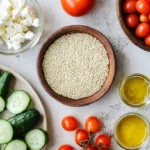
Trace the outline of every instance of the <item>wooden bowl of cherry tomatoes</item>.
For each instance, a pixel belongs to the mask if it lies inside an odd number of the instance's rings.
[[[150,0],[117,0],[117,13],[120,24],[122,28],[125,33],[134,44],[144,50],[149,51],[150,51]]]

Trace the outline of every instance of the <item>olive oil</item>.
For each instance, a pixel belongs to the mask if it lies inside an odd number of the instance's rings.
[[[134,115],[129,115],[131,116],[127,116],[121,120],[118,124],[117,129],[117,137],[119,142],[126,147],[128,147],[133,148],[138,146],[142,144],[145,139],[147,135],[147,127],[144,121],[139,117]]]
[[[137,74],[132,76],[131,76],[125,79],[121,85],[120,89],[120,93],[122,98],[124,102],[130,105],[134,105],[136,106],[141,105],[145,105],[146,102],[150,100],[148,100],[149,94],[149,79],[142,75]]]

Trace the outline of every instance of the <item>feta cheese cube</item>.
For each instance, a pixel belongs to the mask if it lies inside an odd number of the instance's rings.
[[[40,25],[40,21],[39,18],[35,18],[32,24],[32,26],[37,27],[41,26]]]
[[[8,42],[9,37],[7,33],[6,33],[1,36],[2,40],[6,42],[7,40]]]
[[[19,50],[21,47],[21,43],[13,43],[13,47],[15,50]]]
[[[9,19],[10,17],[10,15],[8,11],[6,10],[5,10],[1,12],[1,17],[4,21]]]
[[[8,41],[5,41],[7,45],[8,49],[12,49],[13,48],[13,44],[9,41],[11,40],[6,40]]]
[[[24,18],[26,18],[30,16],[34,18],[35,16],[35,12],[33,8],[28,6],[26,6],[22,11],[21,16]]]
[[[29,31],[25,34],[25,39],[28,40],[32,40],[34,38],[35,34],[33,32]]]
[[[25,0],[10,0],[12,5],[13,5],[14,8],[19,8],[19,9],[24,7],[26,5],[27,1]]]
[[[31,26],[33,22],[33,18],[32,17],[28,17],[22,21],[21,20],[21,24],[28,26]]]
[[[17,34],[10,38],[10,41],[13,43],[23,43],[25,40],[24,36],[20,33],[17,33]]]
[[[22,26],[20,24],[16,23],[15,22],[13,26],[14,28],[17,32],[22,32],[23,30]]]
[[[5,24],[7,26],[11,26],[9,27],[13,26],[13,22],[10,18],[9,20],[7,20]]]
[[[9,8],[12,6],[9,0],[2,0],[1,5],[2,5],[4,9],[8,9]]]
[[[20,10],[18,9],[14,9],[12,12],[12,19],[14,20],[18,17],[20,16]]]
[[[10,27],[7,27],[6,30],[7,33],[9,37],[10,37],[14,36],[17,32],[14,28]]]

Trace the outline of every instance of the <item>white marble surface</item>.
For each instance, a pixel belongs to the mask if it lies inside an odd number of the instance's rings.
[[[77,18],[71,17],[65,13],[62,9],[60,4],[60,0],[39,0],[40,3],[44,11],[45,17],[45,26],[43,35],[38,44],[32,49],[20,54],[12,56],[5,56],[0,54],[0,64],[8,66],[13,69],[19,73],[28,80],[40,96],[47,110],[48,117],[50,130],[49,132],[50,138],[50,145],[48,150],[57,150],[60,145],[66,143],[71,144],[78,150],[82,149],[76,145],[74,141],[74,132],[65,132],[61,127],[61,120],[64,116],[69,115],[73,115],[77,117],[83,125],[86,118],[91,115],[95,115],[99,117],[104,123],[103,132],[112,134],[113,127],[116,120],[122,115],[128,112],[136,111],[146,116],[150,120],[150,106],[146,108],[138,110],[130,108],[124,104],[122,102],[119,96],[119,86],[120,82],[124,79],[124,77],[133,73],[141,73],[150,76],[150,53],[144,51],[138,48],[131,43],[126,37],[122,31],[117,19],[116,14],[116,7],[115,0],[98,0],[94,9],[87,15],[83,17]],[[64,26],[74,24],[81,24],[89,26],[95,28],[105,34],[111,42],[116,53],[118,66],[118,70],[116,78],[114,83],[107,95],[96,103],[80,108],[74,108],[65,106],[57,102],[48,95],[44,90],[41,85],[37,76],[36,67],[36,61],[38,53],[42,45],[48,37],[50,35],[58,29]],[[117,145],[113,139],[112,141],[112,145],[110,150],[122,150]],[[149,150],[150,146],[146,149]]]

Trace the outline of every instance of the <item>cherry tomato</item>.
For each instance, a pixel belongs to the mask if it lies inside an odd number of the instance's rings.
[[[93,7],[95,3],[96,0],[61,0],[61,3],[63,8],[68,14],[72,16],[77,16],[75,17],[80,16],[81,16],[85,14],[90,11]]]
[[[139,19],[137,15],[135,14],[129,14],[126,18],[126,23],[129,28],[133,28],[137,27],[139,23]]]
[[[144,14],[141,14],[140,17],[140,21],[144,23],[148,23],[149,21],[149,16]]]
[[[102,125],[101,124],[100,120],[97,118],[93,116],[92,116],[88,118],[87,119],[85,123],[85,128],[88,133],[93,133],[94,134],[100,131]]]
[[[78,129],[75,134],[75,140],[78,145],[82,146],[81,143],[82,141],[89,140],[89,138],[88,134],[85,130],[81,129]]]
[[[61,146],[58,150],[74,150],[74,149],[71,145],[65,144]]]
[[[144,14],[149,14],[150,12],[150,7],[149,3],[145,0],[138,0],[136,4],[136,8],[139,13]]]
[[[102,145],[102,148],[105,148],[103,149],[108,148],[109,148],[111,144],[111,139],[108,135],[102,134],[103,135],[99,135],[96,139],[96,144],[97,148],[100,148]]]
[[[87,149],[88,150],[97,150],[97,148],[95,146],[91,145],[89,145]]]
[[[142,23],[138,25],[135,32],[137,37],[142,38],[146,37],[149,33],[150,31],[150,27],[148,23]]]
[[[136,8],[136,4],[137,0],[126,0],[123,5],[123,11],[126,13],[132,13],[137,12]]]
[[[63,118],[62,122],[62,126],[65,130],[69,131],[73,131],[73,130],[77,129],[78,123],[77,124],[77,119],[75,117],[71,116],[67,116]]]
[[[148,35],[147,37],[146,35],[145,41],[146,45],[150,46],[150,35]]]

